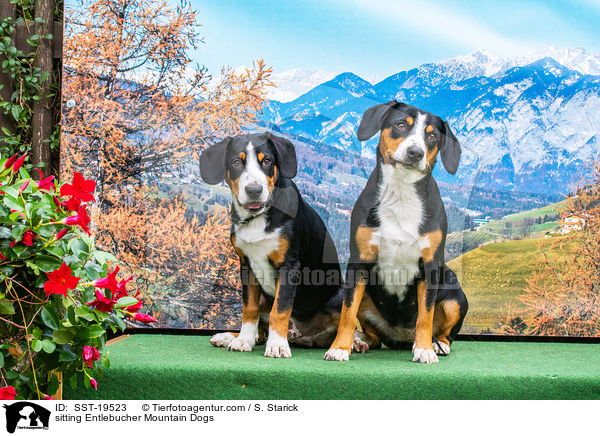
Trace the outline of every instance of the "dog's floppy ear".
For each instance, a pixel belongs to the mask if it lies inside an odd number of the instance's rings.
[[[459,165],[461,153],[461,147],[457,139],[451,130],[447,122],[444,122],[445,132],[445,137],[443,146],[441,147],[440,154],[442,162],[446,170],[451,174],[455,174]]]
[[[277,164],[281,176],[287,178],[291,179],[295,177],[297,173],[297,160],[294,145],[288,139],[274,135],[267,131],[266,136],[273,144],[277,152]]]
[[[387,103],[375,105],[364,112],[361,122],[358,128],[357,135],[359,141],[366,141],[372,137],[382,128],[383,120],[389,109],[398,103],[394,100]]]
[[[204,150],[200,156],[200,171],[202,179],[207,183],[213,185],[220,183],[225,178],[226,166],[225,162],[228,145],[231,141],[232,137],[226,137],[226,138]]]

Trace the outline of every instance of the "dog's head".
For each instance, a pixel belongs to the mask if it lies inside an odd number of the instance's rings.
[[[203,180],[210,184],[217,184],[225,180],[231,189],[234,203],[238,209],[246,215],[257,215],[265,211],[270,205],[273,191],[279,177],[294,178],[297,172],[297,161],[294,147],[290,140],[267,133],[241,135],[233,137],[228,137],[205,150],[200,157],[200,169]]]
[[[374,106],[365,111],[357,132],[358,140],[363,141],[368,140],[379,131],[381,132],[378,149],[384,163],[399,169],[418,172],[424,174],[432,170],[439,152],[443,165],[450,174],[455,174],[458,168],[461,152],[460,145],[447,123],[437,116],[406,104],[393,101],[387,103]]]

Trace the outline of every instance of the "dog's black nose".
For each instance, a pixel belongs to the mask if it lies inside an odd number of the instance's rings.
[[[248,196],[248,197],[253,199],[257,198],[262,194],[263,188],[261,185],[255,184],[253,185],[249,185],[245,187],[245,190]]]
[[[407,149],[407,155],[410,160],[414,162],[416,162],[422,159],[424,155],[424,154],[423,150],[418,147],[414,146]]]

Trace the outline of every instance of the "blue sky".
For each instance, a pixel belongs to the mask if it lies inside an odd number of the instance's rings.
[[[501,56],[519,55],[533,49],[552,45],[562,48],[582,47],[594,53],[600,50],[600,0],[545,1],[521,0],[493,1],[415,0],[191,0],[198,13],[205,41],[195,53],[195,59],[216,74],[222,65],[251,65],[253,60],[261,58],[277,72],[295,68],[318,68],[336,73],[351,71],[364,77],[375,76],[382,78],[401,70],[467,53],[482,47]]]

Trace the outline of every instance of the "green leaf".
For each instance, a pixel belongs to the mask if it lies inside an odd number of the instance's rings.
[[[56,344],[50,340],[48,339],[44,339],[42,342],[42,348],[46,353],[50,354],[54,352],[56,348]]]
[[[107,332],[101,327],[96,325],[92,325],[91,327],[90,325],[90,338],[94,338],[99,337],[105,334]]]
[[[16,199],[9,195],[6,195],[4,199],[4,203],[9,209],[13,210],[13,209],[19,212],[21,212],[24,210],[24,206],[23,202],[20,198]]]
[[[70,350],[62,350],[59,355],[59,362],[69,362],[73,361],[77,359],[77,355]]]
[[[39,340],[38,339],[34,339],[31,343],[31,347],[36,353],[42,350],[42,342]]]
[[[15,199],[19,198],[19,194],[17,189],[16,189],[11,186],[3,186],[2,189],[4,193],[12,197]]]
[[[5,227],[0,227],[0,238],[3,239],[12,239],[12,235],[11,234],[10,229],[9,229]]]
[[[3,300],[0,300],[0,314],[11,315],[15,314],[15,310],[13,304],[9,301],[5,299],[1,299]]]
[[[52,335],[53,340],[57,344],[66,344],[70,342],[73,338],[74,336],[74,332],[69,329],[61,329],[59,330],[55,330]]]
[[[50,378],[49,384],[48,387],[48,394],[50,395],[54,395],[58,389],[60,385],[58,378],[56,374],[52,374]]]
[[[69,384],[71,388],[72,389],[76,389],[77,385],[77,373],[76,373],[72,375],[69,380]]]
[[[123,297],[118,300],[114,307],[116,308],[120,308],[125,307],[136,304],[139,301],[136,298],[127,296],[128,297]]]
[[[28,230],[28,226],[27,226],[20,224],[16,224],[18,225],[14,225],[10,232],[13,239],[19,241],[21,240],[23,234]]]
[[[69,243],[69,245],[72,251],[77,255],[84,253],[87,256],[89,253],[89,246],[81,239],[72,239]]]
[[[90,263],[85,266],[85,270],[88,276],[89,280],[95,280],[101,278],[101,273],[105,270],[99,265],[94,263]]]
[[[75,314],[74,306],[70,305],[67,311],[68,320],[72,325],[76,325],[77,323],[76,317]]]
[[[34,258],[34,262],[41,271],[46,272],[51,272],[59,268],[62,264],[61,260],[52,256],[46,255],[39,255]]]
[[[91,322],[95,319],[93,313],[93,311],[86,306],[82,306],[80,307],[76,307],[75,310],[75,314],[77,317],[82,318],[86,320]]]
[[[28,247],[24,245],[18,244],[14,246],[13,247],[12,249],[15,254],[16,254],[18,258],[23,258],[28,256],[27,251],[28,251]]]
[[[102,251],[94,251],[93,255],[100,264],[103,265],[107,262],[105,261],[115,262],[117,261],[116,257],[110,253]]]
[[[0,368],[3,368],[4,366],[4,357],[3,353],[0,353]]]
[[[53,330],[58,330],[60,326],[60,319],[55,309],[51,306],[47,305],[42,309],[41,316],[44,324]]]

